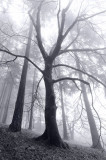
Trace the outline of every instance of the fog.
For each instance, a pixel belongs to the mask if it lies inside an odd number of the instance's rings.
[[[41,1],[27,0],[0,0],[0,77],[0,122],[8,125],[13,124],[16,105],[21,107],[22,114],[15,113],[20,120],[20,126],[25,129],[29,129],[40,135],[45,131],[45,126],[49,125],[45,119],[47,107],[52,109],[52,99],[50,103],[47,97],[49,94],[54,97],[56,112],[56,120],[60,136],[70,143],[86,146],[95,146],[106,148],[106,68],[106,8],[105,10],[106,1],[86,0],[59,0],[54,1],[48,0]],[[50,113],[49,114],[49,118],[55,116]],[[49,86],[53,83],[53,88]],[[51,67],[46,70],[49,65]],[[46,80],[48,80],[48,86],[46,81]]]

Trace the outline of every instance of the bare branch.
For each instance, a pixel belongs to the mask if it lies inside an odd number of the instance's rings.
[[[63,38],[64,40],[70,31],[75,25],[78,21],[78,17],[76,17],[76,18],[69,28],[67,30],[63,36]]]
[[[0,52],[3,52],[8,53],[8,54],[13,56],[16,57],[15,59],[19,57],[20,58],[25,58],[26,59],[32,64],[43,74],[43,71],[31,60],[25,56],[20,55],[16,55],[13,53],[7,50],[0,49]]]
[[[65,80],[78,81],[79,81],[87,85],[88,85],[90,84],[86,81],[78,78],[74,78],[66,77],[65,78],[61,78],[56,80],[51,81],[54,83],[55,83]]]
[[[102,48],[93,48],[95,49],[91,48],[87,48],[77,49],[73,49],[61,50],[59,54],[60,56],[62,53],[71,52],[92,52],[96,51],[105,50],[106,48],[106,47]]]
[[[92,15],[84,18],[80,18],[81,16],[80,17],[78,12],[78,14],[74,21],[73,22],[70,26],[65,33],[63,37],[64,40],[68,34],[73,27],[74,27],[77,22],[84,21],[94,17],[101,14],[106,12],[106,10],[103,11],[99,12]]]
[[[43,0],[42,0],[38,8],[37,16],[36,25],[35,23],[32,15],[29,13],[29,16],[37,33],[37,37],[36,35],[37,39],[39,48],[44,59],[47,57],[47,54],[44,48],[42,41],[41,34],[41,30],[40,19],[40,15],[41,9],[43,2]]]
[[[54,67],[61,67],[59,66],[67,67],[82,73],[88,76],[89,77],[90,77],[95,80],[106,88],[106,85],[98,79],[90,74],[86,72],[81,70],[68,65],[62,64],[58,64],[53,66]]]
[[[67,47],[66,46],[64,50],[67,50],[77,39],[80,33],[80,31],[77,26],[77,34],[73,40],[69,43]]]
[[[106,12],[106,10],[99,12],[87,17],[78,19],[78,21],[84,21],[94,17],[101,14]]]
[[[63,32],[65,23],[66,13],[68,10],[73,1],[74,0],[70,1],[69,2],[66,7],[66,8],[62,10],[61,16],[62,18],[61,23],[59,29],[58,37],[57,40],[56,45],[53,52],[51,57],[52,57],[53,60],[57,55],[60,50],[62,41],[63,41],[63,34],[62,36]]]
[[[60,0],[59,1],[59,7],[57,15],[57,19],[58,27],[58,33],[59,35],[60,27],[60,22],[59,18],[60,10]]]
[[[14,59],[6,61],[0,61],[0,65],[3,65],[8,63],[13,62],[18,58],[16,56]]]

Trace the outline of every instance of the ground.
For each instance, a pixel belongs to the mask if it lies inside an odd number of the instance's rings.
[[[36,136],[38,135],[28,130],[22,130],[22,132],[14,133],[9,132],[7,128],[8,128],[8,126],[0,125],[0,160],[106,160],[105,152],[90,148],[86,147],[76,146],[70,145],[70,149],[64,149],[52,146],[50,146],[43,142],[35,142],[33,138],[31,138]]]

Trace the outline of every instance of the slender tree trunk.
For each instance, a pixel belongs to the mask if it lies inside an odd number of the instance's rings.
[[[61,82],[59,82],[60,94],[61,94],[60,98],[61,96],[61,101],[62,115],[63,129],[63,138],[66,140],[68,140],[67,128],[66,121],[65,112],[64,108],[63,95],[63,91]]]
[[[15,106],[15,108],[12,121],[9,127],[9,129],[13,132],[21,131],[22,118],[23,114],[24,99],[25,91],[26,79],[28,66],[28,62],[25,58],[24,61],[24,63],[21,76],[19,87],[18,92],[17,98]],[[30,50],[31,44],[32,31],[33,27],[32,24],[31,22],[29,32],[28,41],[25,54],[25,55],[28,59],[29,57]]]
[[[70,139],[73,140],[74,140],[74,127],[75,125],[73,121],[70,125],[69,123],[68,126],[70,133]],[[68,122],[67,121],[67,123],[68,123]]]
[[[2,118],[4,106],[6,102],[7,96],[6,92],[7,93],[8,86],[7,82],[8,81],[4,82],[5,83],[3,89],[3,91],[0,104],[0,121],[2,121]]]
[[[39,126],[39,132],[41,133],[42,124],[41,115],[41,108],[39,106],[39,120],[38,118]]]
[[[35,96],[34,96],[35,82],[35,69],[34,72],[33,82],[32,89],[32,99],[31,106],[30,115],[29,124],[29,128],[27,128],[32,130],[33,126],[33,111],[34,105],[35,99],[34,101]]]
[[[3,86],[0,98],[0,108],[2,108],[2,105],[5,100],[5,93],[8,85],[7,84],[7,80],[5,80],[3,84]]]
[[[96,125],[93,114],[92,113],[92,112],[89,102],[87,94],[85,85],[82,83],[81,84],[82,92],[85,105],[88,119],[89,124],[91,133],[92,141],[93,145],[92,143],[92,147],[101,149],[102,147],[100,142],[100,138],[98,133]],[[80,69],[80,64],[78,59],[76,56],[76,64],[78,69]],[[82,74],[83,73],[79,72],[79,78],[82,79],[83,79]]]
[[[4,111],[2,121],[2,123],[6,123],[6,121],[8,113],[9,105],[12,91],[13,87],[13,83],[11,83],[9,87],[8,94],[8,95],[5,106],[4,107]]]
[[[71,135],[71,140],[74,140],[74,122],[72,122],[71,131],[70,129]]]

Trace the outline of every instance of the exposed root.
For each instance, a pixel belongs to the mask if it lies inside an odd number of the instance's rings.
[[[63,140],[51,142],[49,141],[51,140],[47,139],[48,138],[43,135],[40,136],[36,138],[33,138],[34,141],[42,141],[48,145],[53,146],[54,146],[65,149],[69,149],[70,148],[68,144],[67,143],[62,141]]]

